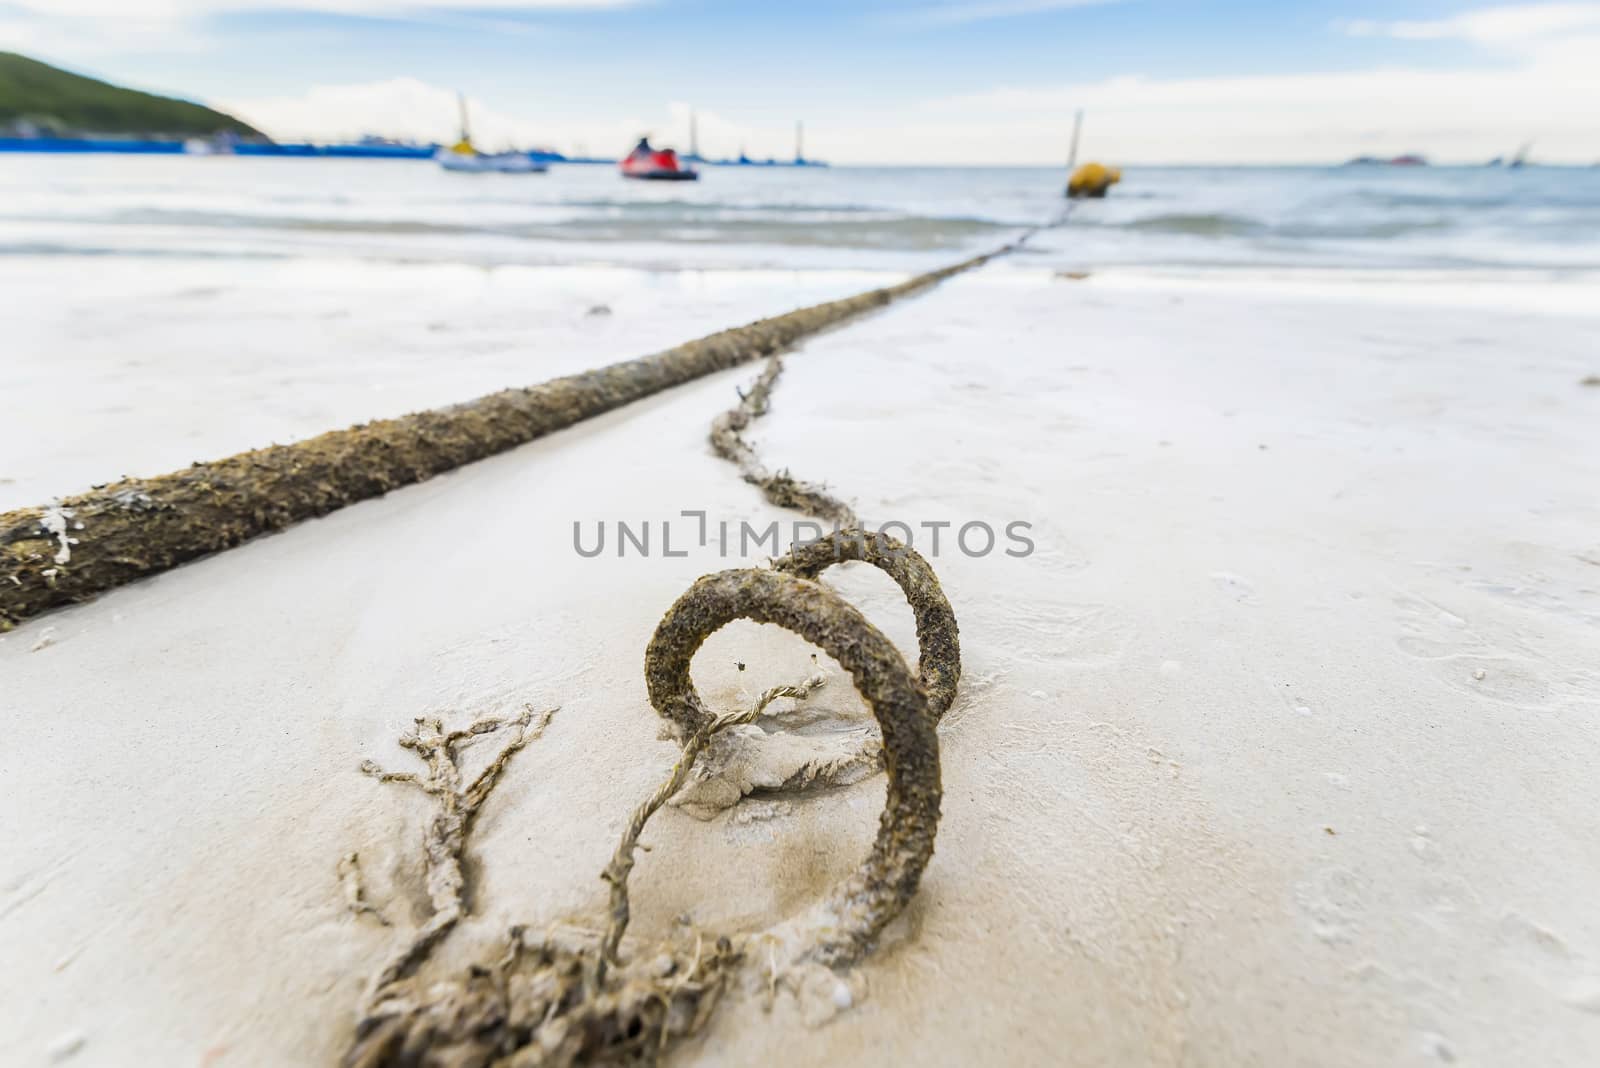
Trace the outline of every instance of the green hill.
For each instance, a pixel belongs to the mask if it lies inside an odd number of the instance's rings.
[[[203,137],[227,131],[251,139],[266,139],[260,132],[231,116],[191,102],[127,89],[72,73],[14,53],[0,52],[0,130],[22,121],[58,133]]]

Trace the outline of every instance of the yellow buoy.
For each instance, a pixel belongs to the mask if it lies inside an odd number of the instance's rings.
[[[1103,198],[1109,187],[1119,182],[1121,177],[1120,169],[1109,167],[1096,162],[1091,162],[1078,167],[1070,176],[1066,193],[1069,198]]]

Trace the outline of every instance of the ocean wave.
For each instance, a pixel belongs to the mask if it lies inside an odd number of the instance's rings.
[[[429,168],[369,167],[355,183],[353,169],[307,161],[280,168],[235,161],[220,168],[177,159],[143,164],[161,183],[131,177],[123,160],[101,173],[81,169],[29,185],[0,175],[0,225],[15,254],[24,239],[79,248],[264,248],[322,255],[355,251],[387,256],[673,262],[675,245],[694,263],[716,258],[715,246],[727,248],[726,262],[781,260],[784,247],[823,252],[810,259],[952,252],[977,246],[1060,215],[1061,173],[1042,170],[926,169],[709,174],[701,185],[660,187],[624,182],[606,169],[566,168],[539,182],[452,181]],[[1330,263],[1344,265],[1590,263],[1600,256],[1600,188],[1589,171],[1452,169],[1350,171],[1338,168],[1130,168],[1110,198],[1078,205],[1063,228],[1037,234],[1031,245],[1100,260]]]
[[[1459,227],[1459,221],[1444,217],[1339,223],[1289,222],[1271,228],[1271,236],[1290,239],[1325,240],[1384,240],[1452,231]]]
[[[1488,211],[1519,204],[1519,199],[1511,193],[1497,194],[1456,194],[1408,192],[1363,189],[1349,192],[1330,202],[1347,201],[1382,210],[1419,208],[1454,211]]]
[[[1213,237],[1252,236],[1267,232],[1270,228],[1267,224],[1255,218],[1222,212],[1212,213],[1167,213],[1143,217],[1120,223],[1100,224],[1133,231]]]
[[[294,258],[287,252],[260,249],[213,249],[182,246],[114,245],[45,241],[19,241],[15,242],[0,242],[0,257],[101,257],[110,258],[127,257],[148,259],[217,260],[280,260]]]
[[[545,221],[499,220],[479,223],[397,218],[350,218],[154,208],[119,210],[105,215],[58,216],[52,220],[108,228],[170,227],[178,229],[232,233],[247,231],[291,234],[413,238],[481,238],[546,242],[665,243],[740,245],[779,245],[919,251],[952,247],[991,233],[1016,229],[1004,223],[975,217],[949,218],[908,215],[876,215],[849,221],[811,218],[758,217],[724,218],[712,212],[664,217],[657,215],[577,215]]]
[[[339,218],[322,216],[152,208],[115,211],[101,217],[83,216],[59,220],[113,226],[169,226],[187,228],[237,230],[242,229],[364,234],[384,234],[413,236],[488,233],[497,229],[492,225],[478,225],[416,219]]]
[[[592,210],[618,210],[628,212],[657,212],[661,211],[714,212],[746,215],[757,214],[787,215],[832,214],[850,215],[899,214],[889,209],[858,203],[813,203],[797,201],[785,201],[738,203],[722,203],[688,199],[647,199],[618,197],[562,200],[553,202],[555,206]]]
[[[1453,230],[1459,225],[1458,220],[1443,216],[1421,218],[1336,221],[1297,220],[1291,219],[1273,221],[1236,213],[1217,212],[1213,213],[1166,213],[1120,220],[1100,220],[1075,217],[1071,225],[1150,234],[1212,238],[1311,240],[1383,240]]]

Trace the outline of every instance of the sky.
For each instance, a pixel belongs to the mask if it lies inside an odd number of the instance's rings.
[[[807,155],[840,163],[1060,164],[1077,108],[1086,110],[1083,155],[1117,163],[1298,163],[1419,151],[1438,161],[1477,162],[1533,142],[1533,157],[1550,163],[1600,161],[1600,2],[1490,4],[1437,0],[788,0],[0,0],[0,46],[115,82],[199,100],[238,115],[279,139],[333,140],[373,133],[430,141],[454,137],[457,92],[468,96],[475,137],[483,147],[543,145],[571,153],[620,155],[641,132],[684,149],[692,107],[705,155],[792,156],[795,120],[805,120]]]

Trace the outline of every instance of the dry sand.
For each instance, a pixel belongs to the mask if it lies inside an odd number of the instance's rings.
[[[713,1064],[1591,1064],[1600,1045],[1600,841],[1595,818],[1600,698],[1600,392],[1578,385],[1594,369],[1592,314],[1526,307],[1521,291],[1213,285],[1108,276],[1073,282],[997,265],[810,344],[793,357],[756,437],[769,464],[833,483],[867,520],[1032,522],[1033,556],[968,558],[945,539],[934,562],[961,623],[965,669],[961,694],[941,727],[946,815],[921,895],[854,980],[854,1008],[734,998],[678,1059]],[[571,524],[671,519],[692,508],[735,522],[793,519],[763,505],[705,445],[708,424],[753,370],[714,377],[491,460],[29,624],[0,640],[8,810],[0,836],[0,1047],[19,1063],[326,1064],[341,1050],[363,984],[399,935],[346,909],[335,866],[358,849],[373,903],[401,930],[419,919],[421,799],[358,774],[363,758],[404,769],[395,740],[415,716],[562,706],[548,730],[513,761],[469,848],[473,914],[438,954],[441,967],[475,958],[512,923],[599,922],[606,890],[598,877],[630,808],[660,780],[674,755],[644,697],[643,648],[661,612],[699,574],[741,562],[695,546],[686,558],[577,557]],[[652,822],[634,882],[635,932],[660,935],[680,913],[711,929],[756,929],[801,911],[864,853],[884,797],[878,777],[816,797],[750,800],[707,822],[670,808]],[[701,692],[723,708],[808,672],[807,648],[785,634],[739,624],[714,637],[696,662]],[[910,651],[911,614],[886,578],[859,566],[828,577]],[[838,678],[813,703],[859,720],[861,707]]]

